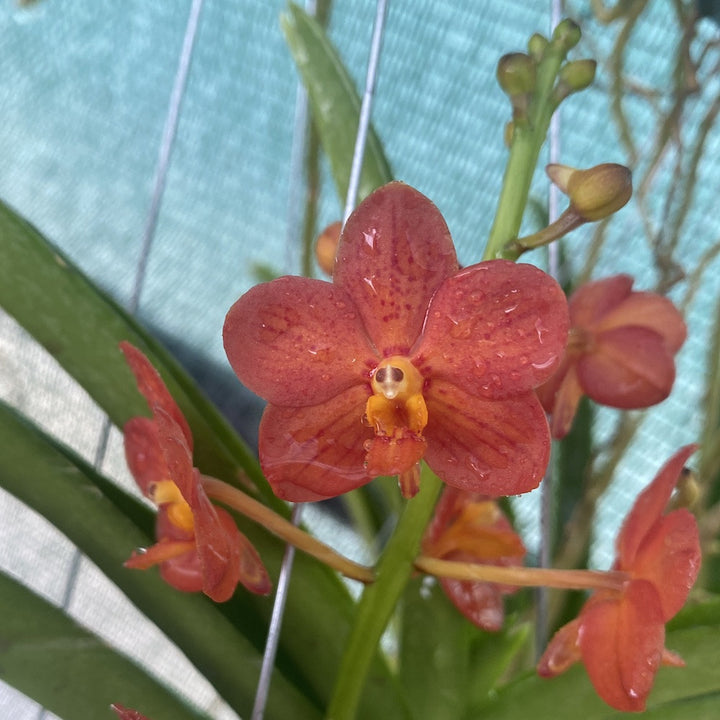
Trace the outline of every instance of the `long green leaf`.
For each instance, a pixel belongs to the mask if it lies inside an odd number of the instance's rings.
[[[695,608],[677,619],[678,628],[667,633],[666,646],[681,655],[686,663],[686,668],[661,668],[648,701],[648,716],[664,720],[671,718],[715,719],[720,716],[720,675],[717,662],[720,643],[720,604],[714,602],[708,606]],[[576,720],[580,707],[583,720],[602,720],[625,716],[604,704],[595,693],[581,665],[576,665],[559,677],[549,680],[540,678],[533,674],[511,684],[500,692],[496,702],[486,705],[477,716],[493,720],[516,720],[520,715],[538,720]],[[694,714],[700,708],[704,714]]]
[[[132,548],[147,545],[151,539],[137,525],[147,525],[147,510],[141,506],[134,510],[135,523],[128,518],[133,500],[116,488],[114,502],[105,495],[109,481],[102,479],[79,458],[73,458],[69,450],[61,451],[35,428],[22,420],[11,410],[0,403],[0,437],[4,446],[0,455],[0,485],[44,516],[73,542],[121,588],[133,603],[167,634],[238,712],[247,712],[252,705],[260,660],[258,651],[225,616],[221,610],[201,595],[180,593],[167,586],[154,571],[142,572],[125,569],[123,563]],[[268,713],[279,720],[292,716],[311,719],[318,717],[318,710],[278,673],[275,678]],[[117,507],[120,502],[125,506],[124,512]]]
[[[76,720],[95,720],[114,717],[109,708],[111,703],[118,702],[128,707],[137,708],[153,720],[209,720],[208,716],[191,709],[170,690],[154,679],[145,671],[97,637],[80,626],[60,610],[16,581],[0,572],[0,615],[3,619],[0,625],[0,678],[36,700],[60,717]]]
[[[128,314],[93,284],[31,225],[0,201],[0,305],[40,342],[52,355],[85,389],[120,428],[130,417],[148,413],[147,405],[137,390],[134,379],[118,346],[121,340],[128,340],[142,349],[160,372],[191,425],[195,443],[195,462],[203,472],[235,483],[240,472],[249,475],[263,493],[266,500],[280,507],[268,487],[252,454],[167,351]]]
[[[333,177],[340,200],[344,204],[347,191],[361,104],[357,91],[335,48],[331,44],[321,26],[311,17],[296,5],[291,3],[288,12],[282,15],[281,24],[288,45],[307,89],[313,117],[324,150],[329,159]],[[378,138],[372,127],[368,134],[365,157],[359,187],[358,200],[362,200],[375,189],[392,180],[392,173]]]

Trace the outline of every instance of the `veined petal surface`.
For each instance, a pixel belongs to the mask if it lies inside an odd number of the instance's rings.
[[[331,283],[312,279],[288,276],[255,286],[232,306],[226,317],[223,333],[225,349],[231,365],[242,382],[251,390],[271,403],[284,406],[301,407],[320,404],[356,384],[369,380],[370,372],[377,363],[377,358],[367,339],[360,314],[353,301],[344,290]]]
[[[320,405],[301,408],[292,408],[269,405],[264,412],[259,431],[259,452],[263,470],[276,495],[281,498],[295,502],[315,501],[339,495],[367,483],[372,479],[364,466],[366,451],[363,445],[374,437],[373,431],[361,423],[369,391],[366,386],[356,386]]]
[[[548,378],[559,363],[566,344],[569,320],[565,295],[554,279],[534,266],[501,260],[490,260],[464,269],[443,282],[432,299],[421,341],[415,352],[414,362],[424,374],[450,381],[467,388],[471,394],[488,398],[502,398],[535,388]]]
[[[348,293],[361,315],[369,336],[382,357],[408,354],[420,334],[428,305],[432,296],[441,283],[458,269],[454,246],[444,219],[435,205],[421,193],[407,185],[395,182],[384,186],[374,192],[350,215],[341,236],[333,277],[334,282]]]
[[[445,381],[433,381],[425,394],[429,419],[425,432],[429,444],[424,458],[436,474],[449,485],[495,497],[523,493],[535,488],[540,482],[548,464],[550,448],[550,435],[544,412],[534,393],[528,392],[506,400],[486,400],[469,395],[465,390]]]

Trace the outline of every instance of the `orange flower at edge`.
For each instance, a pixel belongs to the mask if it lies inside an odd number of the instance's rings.
[[[604,701],[620,711],[643,711],[657,671],[661,664],[683,666],[683,660],[665,648],[665,625],[682,607],[698,574],[701,560],[698,529],[694,516],[684,508],[662,515],[685,463],[697,446],[691,445],[681,449],[665,464],[653,481],[639,496],[625,521],[617,540],[617,556],[613,569],[627,573],[629,578],[621,591],[604,590],[595,592],[585,604],[577,618],[561,628],[553,637],[538,664],[538,673],[545,677],[556,676],[578,660],[583,662],[593,686]]]
[[[522,565],[526,552],[523,542],[495,501],[479,494],[461,490],[448,486],[444,490],[423,539],[423,554],[445,560],[504,566]],[[479,627],[488,631],[500,631],[504,618],[503,595],[514,592],[516,588],[493,583],[440,578],[440,584],[447,596],[465,617]]]
[[[125,707],[117,703],[113,703],[110,708],[118,715],[121,720],[150,720],[137,711]]]
[[[553,437],[560,439],[570,430],[581,396],[586,395],[599,404],[622,409],[644,408],[659,403],[669,395],[675,378],[674,357],[686,338],[686,326],[680,313],[668,299],[655,293],[632,291],[633,278],[628,275],[619,275],[582,285],[569,299],[570,327],[566,352],[559,366],[551,378],[535,391],[546,411],[552,414],[551,429]]]
[[[152,409],[152,418],[138,417],[130,419],[124,427],[126,459],[131,472],[142,492],[158,506],[156,526],[157,543],[144,551],[134,554],[124,565],[143,570],[158,564],[163,579],[177,589],[189,592],[202,591],[218,603],[229,600],[239,582],[253,593],[267,594],[271,588],[269,577],[254,547],[240,532],[229,513],[211,503],[202,487],[200,472],[192,465],[192,436],[186,420],[157,372],[143,353],[129,343],[123,342],[121,348],[136,378],[138,387]]]

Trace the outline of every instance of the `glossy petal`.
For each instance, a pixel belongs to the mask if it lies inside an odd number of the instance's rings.
[[[192,495],[195,482],[193,475],[193,460],[191,450],[181,429],[170,415],[165,412],[163,408],[155,405],[154,412],[154,418],[156,426],[158,441],[164,456],[169,478],[174,482],[187,502],[192,505],[189,499]]]
[[[618,327],[604,332],[595,337],[592,351],[581,356],[577,363],[578,378],[587,395],[596,402],[613,407],[629,409],[645,407],[661,402],[670,394],[675,377],[674,357],[666,348],[663,338],[654,331],[639,327]]]
[[[502,629],[504,618],[504,607],[500,587],[491,583],[464,581],[442,578],[440,582],[443,589],[450,600],[467,619],[477,626],[489,632],[497,632]]]
[[[557,366],[565,348],[569,321],[566,298],[562,290],[551,277],[534,266],[501,260],[492,260],[469,267],[447,279],[438,289],[430,305],[421,343],[415,352],[414,363],[424,375],[463,384],[471,394],[488,398],[503,398],[535,388],[548,378]]]
[[[257,285],[239,299],[228,312],[223,331],[225,350],[232,366],[239,378],[248,388],[273,404],[297,407],[316,405],[326,401],[356,384],[367,381],[378,360],[367,339],[359,313],[350,297],[340,288],[328,282],[298,277],[283,277],[268,283]]]
[[[125,707],[115,702],[111,707],[121,720],[150,720],[137,711]]]
[[[698,529],[694,516],[687,509],[678,509],[658,520],[644,539],[634,558],[632,570],[634,576],[648,580],[654,584],[660,597],[664,622],[668,621],[682,608],[699,573],[701,557]]]
[[[641,545],[649,533],[652,527],[662,515],[665,509],[682,470],[689,457],[695,452],[697,446],[693,444],[683,447],[665,463],[654,479],[637,498],[621,529],[617,539],[618,564],[622,569],[632,568]]]
[[[583,284],[572,295],[569,300],[569,309],[572,327],[592,328],[629,296],[632,290],[633,278],[629,275],[622,274]]]
[[[153,420],[143,417],[136,417],[131,419],[124,425],[124,444],[126,461],[129,469],[143,494],[148,497],[150,496],[150,485],[169,478],[167,464],[158,439],[156,425]]]
[[[321,405],[304,408],[291,408],[269,405],[264,412],[259,431],[259,451],[263,471],[277,496],[295,502],[313,501],[336,496],[367,483],[372,479],[365,467],[365,443],[375,436],[373,432],[361,423],[369,391],[365,386],[353,388]]]
[[[333,277],[335,284],[347,291],[361,315],[368,334],[381,356],[407,355],[420,334],[428,305],[432,296],[441,283],[458,269],[454,247],[444,219],[433,203],[421,193],[402,183],[391,183],[375,191],[350,215],[342,233]]]
[[[559,629],[554,635],[537,664],[536,670],[541,677],[549,678],[565,672],[570,666],[581,659],[580,649],[578,644],[580,624],[580,619],[576,618]]]
[[[441,381],[433,381],[426,393],[429,421],[425,430],[428,446],[425,459],[436,474],[449,485],[494,497],[524,493],[538,486],[549,461],[550,437],[545,415],[534,393],[529,392],[511,399],[494,401],[478,399],[452,384]]]
[[[162,408],[177,424],[185,438],[187,444],[192,451],[193,441],[189,426],[185,418],[156,369],[152,365],[146,356],[138,349],[127,342],[121,342],[120,347],[136,379],[138,388],[147,401],[151,409],[155,406]]]
[[[390,476],[402,474],[412,469],[422,458],[426,450],[427,444],[425,438],[409,432],[399,437],[377,436],[370,440],[367,454],[365,460],[367,473],[373,477],[384,475]]]
[[[671,354],[675,354],[686,340],[687,330],[683,317],[671,301],[664,297],[655,293],[645,292],[633,292],[604,316],[597,324],[594,329],[599,333],[615,328],[626,326],[639,326],[653,331],[660,335]]]
[[[644,580],[632,580],[619,598],[595,596],[583,608],[580,619],[579,642],[582,658],[593,686],[603,700],[616,709],[629,712],[635,712],[643,710],[663,654],[665,631],[659,598],[655,586]]]

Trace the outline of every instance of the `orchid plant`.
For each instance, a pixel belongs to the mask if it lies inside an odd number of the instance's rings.
[[[228,309],[222,333],[227,360],[241,383],[266,401],[255,457],[157,341],[59,254],[38,232],[9,208],[0,206],[0,301],[86,388],[123,432],[127,465],[144,500],[132,495],[9,408],[0,405],[1,485],[53,522],[173,640],[241,717],[250,713],[284,547],[298,548],[265,716],[280,719],[433,718],[603,717],[653,708],[653,718],[710,717],[720,708],[720,672],[707,660],[716,654],[720,604],[701,574],[701,552],[717,542],[717,502],[696,520],[697,495],[717,493],[717,423],[703,437],[642,470],[646,484],[618,531],[615,562],[609,570],[587,569],[587,537],[569,535],[563,542],[584,556],[570,563],[556,551],[554,563],[541,562],[517,523],[513,497],[550,484],[549,475],[561,474],[554,501],[567,521],[582,511],[591,526],[595,487],[581,488],[593,444],[588,402],[626,410],[650,408],[670,395],[687,329],[681,310],[661,293],[636,289],[627,269],[568,288],[544,270],[544,247],[573,247],[572,230],[585,223],[608,222],[633,194],[629,169],[611,162],[580,170],[552,163],[547,176],[569,197],[566,212],[530,236],[519,235],[532,179],[552,115],[561,103],[593,82],[595,61],[567,59],[581,37],[578,25],[564,19],[549,38],[534,34],[526,51],[501,58],[497,79],[511,101],[508,165],[492,230],[477,255],[461,268],[445,219],[429,197],[391,176],[377,137],[368,152],[359,204],[347,219],[319,235],[318,263],[328,277],[283,276],[255,285]],[[206,718],[116,651],[96,652],[90,634],[9,577],[0,578],[0,606],[11,627],[0,646],[1,676],[63,717],[144,720]],[[348,142],[337,142],[346,112],[357,119],[358,103],[338,56],[317,22],[293,6],[285,20],[285,32],[309,92],[316,124],[341,192],[347,187]],[[369,565],[354,561],[307,527],[291,522],[289,504],[333,499],[375,557]],[[50,649],[44,658],[11,651],[34,631]],[[35,669],[44,662],[68,666],[61,683],[43,683]],[[717,422],[720,379],[713,377],[708,384]],[[697,478],[687,464],[713,469],[715,475]],[[79,661],[93,679],[73,678]],[[324,112],[329,95],[344,112]],[[54,632],[74,643],[47,644]],[[526,588],[541,588],[540,601]]]

